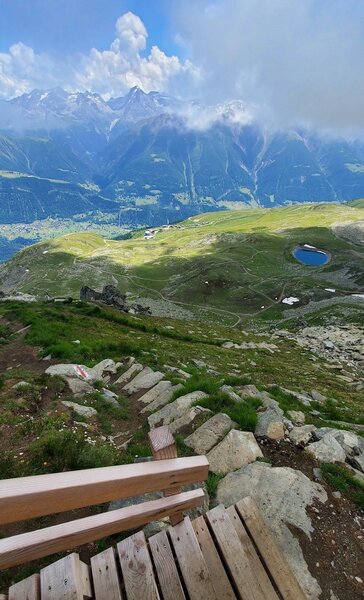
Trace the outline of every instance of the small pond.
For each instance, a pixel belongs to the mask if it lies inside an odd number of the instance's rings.
[[[330,254],[318,249],[310,247],[303,247],[301,246],[294,249],[293,256],[301,263],[305,265],[312,266],[321,266],[327,264],[330,260]]]

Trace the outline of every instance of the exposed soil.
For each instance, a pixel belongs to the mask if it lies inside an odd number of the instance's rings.
[[[302,531],[295,529],[291,532],[298,538],[306,561],[311,573],[318,581],[322,589],[322,600],[331,600],[331,589],[339,600],[362,600],[364,596],[364,513],[354,502],[342,495],[340,498],[334,498],[332,488],[323,480],[318,481],[325,489],[328,495],[328,500],[324,505],[318,502],[307,510],[314,529],[310,540]],[[313,481],[318,482],[312,471],[320,465],[307,456],[304,451],[287,442],[278,442],[266,441],[263,447],[263,453],[271,462],[273,466],[282,466],[298,469]]]

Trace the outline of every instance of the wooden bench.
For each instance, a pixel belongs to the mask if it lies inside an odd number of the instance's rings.
[[[192,521],[187,517],[175,526],[170,526],[146,540],[142,530],[91,558],[91,567],[81,561],[75,552],[44,568],[40,572],[11,587],[8,592],[8,600],[146,600],[307,600],[267,526],[260,515],[256,505],[251,498],[245,498],[227,510],[221,505]]]

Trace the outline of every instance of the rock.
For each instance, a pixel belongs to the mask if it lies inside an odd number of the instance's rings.
[[[328,434],[323,437],[321,441],[310,444],[304,451],[311,456],[316,460],[320,462],[328,462],[332,463],[339,462],[345,462],[346,456],[345,452],[335,438],[330,434]]]
[[[312,389],[314,390],[311,390],[310,394],[313,400],[319,403],[323,403],[327,400],[326,396],[322,395],[321,393],[316,390]]]
[[[67,377],[63,377],[64,381],[65,380],[74,396],[79,397],[84,395],[95,391],[93,387],[86,381],[74,378]]]
[[[178,384],[174,386],[169,382],[168,382],[171,386],[167,388],[162,392],[152,401],[143,408],[140,412],[143,413],[149,412],[153,412],[169,403],[172,398],[174,393],[182,388],[182,384]],[[149,391],[151,392],[158,386],[163,383],[168,383],[163,381]],[[146,395],[145,393],[139,400],[141,401]]]
[[[112,306],[120,310],[125,310],[125,304],[126,296],[122,294],[117,288],[111,285],[107,285],[103,288],[102,292],[98,292],[87,286],[83,286],[80,291],[80,298],[82,301],[89,302],[96,301],[101,302],[107,305]]]
[[[92,384],[96,379],[91,369],[83,365],[75,364],[57,364],[49,367],[45,370],[46,374],[54,375],[58,375],[64,379],[67,378],[78,378],[86,381]]]
[[[292,410],[287,412],[288,415],[292,422],[296,425],[304,425],[305,423],[305,415],[302,411],[298,411]]]
[[[173,402],[166,405],[158,411],[148,417],[148,422],[151,429],[158,425],[168,425],[173,421],[180,417],[185,412],[189,410],[192,405],[198,401],[207,397],[207,394],[201,391],[195,391],[178,398]]]
[[[312,438],[314,430],[317,428],[313,425],[306,425],[299,427],[294,427],[289,433],[289,438],[295,445],[300,446],[304,446],[308,444]]]
[[[332,494],[334,498],[339,499],[341,498],[341,493],[338,491],[334,491]]]
[[[318,600],[321,590],[317,582],[311,575],[302,553],[298,540],[292,533],[289,527],[298,528],[310,539],[313,528],[306,508],[318,500],[323,503],[327,501],[327,494],[321,485],[311,481],[302,472],[286,467],[272,467],[259,462],[255,462],[227,475],[220,481],[217,491],[217,502],[229,506],[234,504],[246,496],[251,496],[256,502],[263,517],[273,532],[275,539],[294,572],[297,579],[310,600]]]
[[[280,389],[286,394],[295,398],[300,401],[303,405],[307,406],[311,406],[310,405],[313,399],[302,393],[298,392],[282,387],[279,386],[279,390]]]
[[[120,408],[120,405],[118,401],[118,395],[111,391],[106,388],[102,388],[102,396],[105,401],[112,406],[116,408]]]
[[[114,382],[116,386],[117,385],[125,383],[130,380],[133,376],[135,376],[140,372],[142,371],[144,367],[142,364],[138,363],[134,363]]]
[[[313,473],[316,480],[317,478],[317,481],[322,481],[323,477],[322,478],[322,473],[321,469],[316,467],[317,468],[313,468]]]
[[[77,340],[73,340],[72,343],[78,345],[81,343],[80,340],[76,339]]]
[[[134,393],[138,392],[142,390],[147,390],[151,388],[164,378],[164,373],[157,371],[153,371],[150,367],[145,367],[139,374],[122,388],[123,392],[124,392],[130,395]]]
[[[232,429],[221,442],[210,451],[207,455],[210,467],[209,468],[211,472],[224,475],[254,461],[258,458],[263,458],[262,452],[254,437],[253,433],[249,432],[244,432]]]
[[[284,438],[285,434],[284,430],[283,417],[283,412],[279,408],[280,413],[274,408],[267,408],[265,412],[258,415],[258,420],[255,431],[255,435],[259,437],[267,437],[273,440],[279,440]]]
[[[143,404],[149,404],[154,401],[163,394],[168,391],[171,398],[172,396],[171,391],[174,385],[170,381],[162,380],[140,397],[138,401]]]
[[[192,363],[197,367],[201,369],[207,368],[208,366],[204,361],[197,359],[192,359]]]
[[[349,456],[358,453],[359,449],[364,449],[364,439],[360,436],[353,432],[337,429],[327,427],[323,427],[315,430],[315,437],[318,441],[322,439],[328,434],[334,437],[341,446],[345,452]]]
[[[185,412],[179,417],[171,422],[169,426],[170,431],[174,434],[186,427],[193,425],[194,421],[203,414],[209,415],[212,414],[212,410],[198,406],[194,406],[189,409]]]
[[[97,415],[97,410],[92,407],[80,405],[74,402],[70,401],[62,401],[62,404],[67,407],[73,409],[75,413],[86,418],[91,418]]]
[[[228,395],[230,398],[236,402],[240,403],[242,400],[240,396],[234,392],[233,388],[231,386],[227,385],[224,385],[219,388],[219,391],[223,393]]]
[[[352,461],[353,466],[359,470],[364,473],[364,453],[361,453],[357,456],[355,456],[351,458],[351,463]]]
[[[260,392],[255,385],[253,385],[249,384],[249,385],[242,386],[240,389],[240,395],[242,399],[251,398],[251,397],[255,397],[259,398],[260,394]]]
[[[236,345],[233,342],[229,341],[222,343],[222,348],[229,349],[233,348]]]
[[[99,363],[94,366],[93,368],[89,369],[92,374],[95,378],[97,380],[101,380],[103,376],[104,372],[114,374],[117,372],[116,366],[115,362],[111,359],[105,359]]]
[[[28,382],[24,381],[20,381],[12,386],[12,389],[19,390],[24,389],[27,387],[33,385]]]
[[[215,415],[203,424],[184,440],[185,444],[189,447],[193,449],[196,454],[203,455],[210,451],[228,432],[235,424],[230,418],[229,416],[223,413],[220,413]]]
[[[191,376],[191,374],[187,372],[182,369],[165,364],[164,363],[163,368],[166,370],[170,372],[174,373],[178,375],[184,379],[189,379]]]

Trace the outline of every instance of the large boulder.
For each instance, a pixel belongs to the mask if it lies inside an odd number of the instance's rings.
[[[323,427],[315,430],[315,438],[318,440],[322,440],[328,434],[335,438],[336,440],[341,446],[347,455],[350,456],[358,453],[359,449],[364,450],[364,439],[360,436],[353,432],[344,430],[331,428],[327,427]]]
[[[258,458],[263,458],[262,452],[254,437],[253,433],[249,432],[244,432],[232,429],[221,442],[210,451],[207,455],[211,472],[224,475],[254,461]]]
[[[103,288],[102,292],[98,292],[87,286],[83,286],[80,291],[80,299],[87,302],[96,301],[101,302],[107,305],[112,306],[121,310],[125,310],[125,304],[126,296],[121,293],[115,286],[107,285]]]
[[[184,440],[185,444],[189,447],[193,449],[196,454],[205,454],[211,450],[229,431],[235,424],[227,414],[220,413],[215,415],[203,424]]]
[[[294,427],[288,434],[290,439],[295,445],[300,446],[304,446],[308,444],[311,440],[313,436],[313,432],[315,431],[316,427],[313,425],[307,424],[309,425],[304,425],[300,427]]]
[[[75,364],[58,364],[50,366],[46,369],[45,374],[56,375],[62,377],[66,382],[68,378],[77,378],[88,382],[89,383],[93,383],[96,379],[91,369],[83,365]]]
[[[149,412],[153,412],[161,408],[170,402],[175,392],[180,390],[183,387],[181,383],[173,386],[170,381],[161,381],[153,388],[139,399],[139,401],[145,403],[146,398],[147,394],[151,393],[152,397],[156,397],[151,401],[139,412],[144,413]],[[163,384],[167,384],[168,382],[169,386],[163,386],[163,391],[158,390],[158,395],[153,393],[154,390]]]
[[[96,380],[101,380],[105,372],[106,373],[116,374],[117,370],[115,362],[111,359],[104,359],[104,360],[100,362],[90,369],[91,372],[93,376],[94,376]]]
[[[139,363],[134,363],[113,383],[116,385],[126,384],[131,378],[136,376],[136,375],[144,369],[143,365]]]
[[[310,600],[318,600],[321,592],[318,582],[311,576],[298,541],[291,532],[290,527],[301,530],[309,539],[314,528],[306,511],[307,507],[313,505],[317,500],[323,503],[327,501],[327,494],[321,485],[313,482],[301,472],[287,467],[277,467],[273,468],[266,464],[259,462],[255,462],[226,475],[219,484],[217,490],[217,502],[229,506],[248,496],[253,497],[257,504],[264,519],[270,527],[281,550],[290,564],[296,577]]]
[[[326,434],[320,441],[310,444],[305,450],[308,454],[316,460],[320,462],[327,462],[332,463],[341,462],[345,462],[346,457],[346,453],[336,439],[330,434]]]
[[[77,378],[63,377],[70,389],[72,393],[75,397],[81,397],[86,394],[94,392],[95,390],[88,382]]]
[[[283,411],[276,407],[272,408],[268,408],[262,413],[258,414],[258,419],[255,431],[255,435],[259,437],[266,437],[273,440],[280,440],[284,438],[285,434],[283,418]]]
[[[180,417],[183,413],[187,412],[194,403],[207,397],[207,394],[201,391],[195,391],[178,398],[173,402],[166,405],[158,411],[148,417],[148,422],[151,429],[159,425],[168,425]]]
[[[306,414],[301,411],[291,410],[287,412],[288,416],[294,425],[300,426],[305,424],[305,415]]]
[[[196,420],[200,420],[202,415],[206,415],[208,417],[212,412],[211,410],[198,406],[193,406],[176,419],[169,424],[169,428],[173,435],[174,434],[185,428],[192,428]]]

